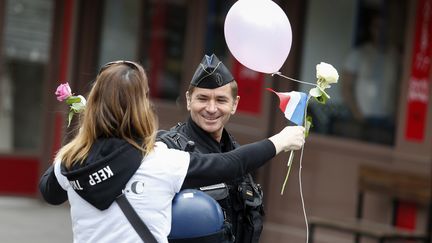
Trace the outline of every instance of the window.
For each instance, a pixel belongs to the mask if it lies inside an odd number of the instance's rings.
[[[170,1],[168,0],[152,0],[144,2],[143,19],[143,26],[142,28],[144,41],[143,46],[143,53],[140,54],[150,80],[150,95],[155,98],[165,99],[174,101],[178,98],[181,88],[181,84],[185,38],[185,34],[187,22],[187,0]]]
[[[340,76],[339,82],[330,89],[331,100],[325,105],[321,105],[316,102],[311,102],[309,107],[314,121],[314,132],[361,140],[369,142],[390,145],[394,143],[396,111],[398,100],[398,91],[401,81],[401,64],[403,52],[403,40],[405,36],[405,1],[394,0],[390,1],[376,1],[344,2],[338,1],[333,4],[312,0],[310,6],[308,16],[301,79],[311,82],[315,82],[315,65],[322,61],[332,64],[338,69]],[[301,89],[307,91],[310,87],[302,85]],[[327,18],[322,14],[330,14],[333,18]]]
[[[261,116],[261,109],[263,97],[264,82],[264,78],[263,74],[249,69],[238,62],[235,58],[231,58],[231,54],[225,40],[224,29],[225,19],[228,12],[236,1],[232,0],[227,1],[209,0],[207,7],[207,12],[205,40],[205,54],[209,55],[213,53],[229,68],[238,85],[238,94],[241,98],[237,108],[237,114],[247,115],[257,117]]]
[[[227,45],[225,41],[224,30],[224,26],[225,18],[229,10],[236,1],[225,1],[212,0],[208,1],[207,18],[205,38],[205,54],[209,55],[213,53],[218,56],[220,60],[227,60],[230,54]]]
[[[127,0],[123,1],[111,0],[106,0],[103,15],[102,33],[100,47],[101,45],[99,60],[99,66],[111,61],[118,60],[137,60],[139,32],[139,13],[140,7],[139,0]]]
[[[187,1],[152,0],[148,1],[130,0],[122,1],[110,0],[106,0],[105,5],[102,29],[101,46],[99,60],[99,67],[109,61],[122,59],[127,60],[135,60],[141,63],[147,72],[152,97],[171,100],[176,100],[179,94],[181,82],[182,67],[187,13]]]
[[[3,56],[0,79],[0,152],[9,152],[18,150],[33,151],[38,150],[41,144],[42,128],[42,99],[44,92],[43,87],[50,50],[50,46],[53,10],[53,1],[49,0],[28,0],[14,1],[8,0],[5,4],[4,15],[5,23],[2,35],[2,46]]]

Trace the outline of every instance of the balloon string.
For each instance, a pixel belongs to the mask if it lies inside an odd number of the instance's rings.
[[[318,85],[316,84],[303,81],[292,78],[289,77],[282,74],[280,73],[282,72],[274,72],[276,73],[272,73],[271,76],[277,75],[283,77],[283,78],[291,80],[297,82],[313,86],[317,86],[318,88]]]
[[[299,170],[298,174],[299,180],[299,188],[302,206],[303,212],[306,228],[306,243],[309,243],[309,228],[307,216],[304,199],[303,193],[302,180],[302,167],[304,148],[304,144],[301,149],[300,159],[299,164]],[[308,126],[307,125],[307,107],[311,96],[309,95],[308,95],[305,108],[304,111],[304,127]]]
[[[304,144],[301,149],[301,154],[300,156],[298,178],[299,176],[299,188],[300,194],[303,213],[306,227],[306,243],[310,242],[309,241],[309,228],[307,216],[304,199],[303,193],[302,180],[302,164],[303,162]],[[272,76],[277,75],[278,75],[282,77],[293,81],[310,85],[320,88],[318,85],[294,79],[281,74],[280,72],[278,72],[271,74]],[[305,108],[304,109],[304,126],[306,129],[307,123],[307,108],[309,101],[311,97],[312,96],[308,95]],[[282,195],[286,184],[291,167],[292,164],[288,166],[288,171],[281,191],[281,195]],[[293,151],[291,151],[289,162],[291,161],[292,162]]]
[[[303,194],[302,181],[302,161],[303,157],[304,145],[301,150],[299,172],[299,182],[300,194],[302,206],[303,212],[306,228],[306,243],[310,242],[309,241],[309,233],[308,222],[305,205]]]

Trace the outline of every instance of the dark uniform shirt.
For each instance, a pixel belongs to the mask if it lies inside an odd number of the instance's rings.
[[[224,196],[208,193],[215,198],[224,210],[227,216],[227,219],[231,225],[233,234],[235,238],[235,242],[241,243],[246,242],[257,242],[262,229],[262,218],[263,214],[262,199],[262,193],[260,187],[259,190],[249,174],[232,181],[225,182],[225,186],[228,190],[228,195]],[[221,142],[217,142],[210,134],[201,128],[190,118],[186,123],[181,123],[172,129],[184,135],[189,140],[194,142],[194,152],[205,153],[219,153],[228,152],[240,146],[229,133],[224,128],[222,133]],[[260,202],[258,206],[251,207],[245,205],[245,201],[240,190],[249,188],[248,192],[254,194],[254,197],[259,197]],[[194,188],[188,182],[188,177],[186,177],[182,189],[187,189]],[[255,190],[251,189],[255,186]],[[205,188],[201,188],[205,191]]]

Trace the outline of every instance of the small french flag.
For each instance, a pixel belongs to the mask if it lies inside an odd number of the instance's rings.
[[[279,97],[280,101],[280,110],[284,113],[286,118],[297,125],[302,126],[303,124],[307,99],[306,93],[293,91],[289,92],[277,92],[269,88],[266,89],[275,93]]]

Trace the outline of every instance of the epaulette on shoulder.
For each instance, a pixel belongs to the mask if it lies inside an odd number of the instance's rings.
[[[157,141],[161,141],[165,143],[168,147],[169,148],[181,150],[186,151],[193,151],[194,149],[194,142],[187,137],[176,129],[183,124],[179,123],[176,126],[167,131],[168,130],[158,130],[157,135]]]

